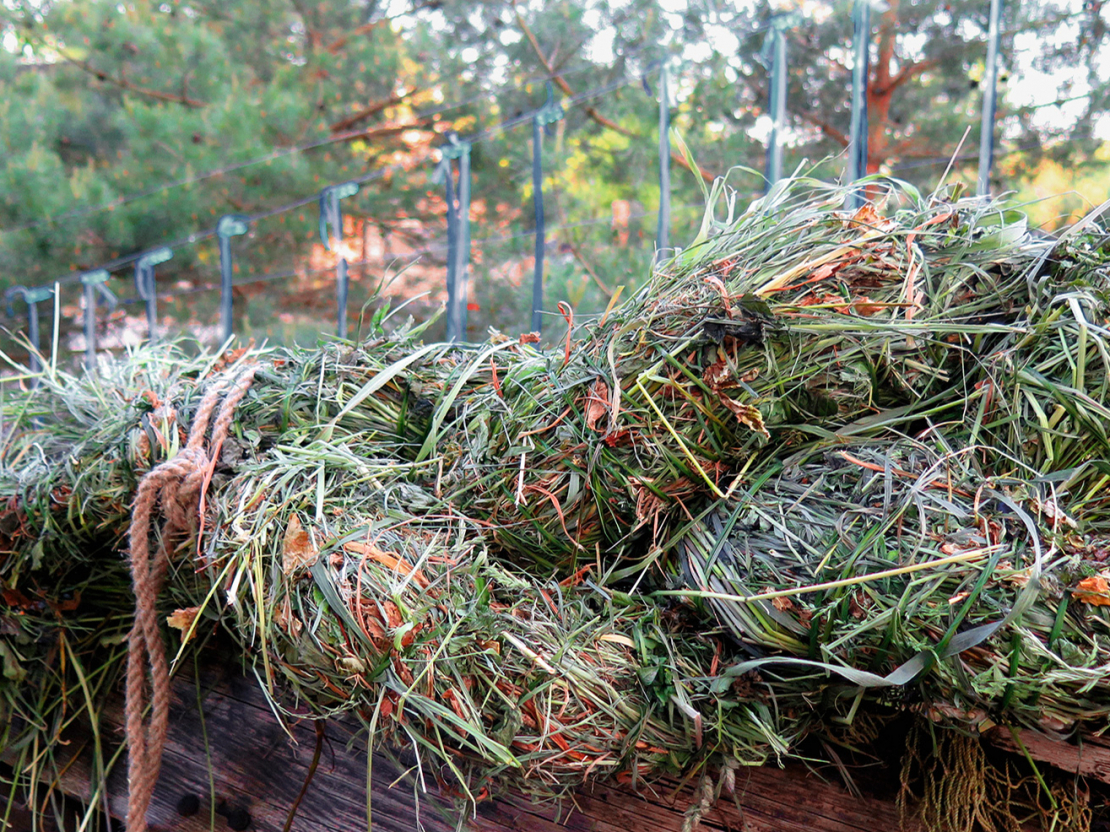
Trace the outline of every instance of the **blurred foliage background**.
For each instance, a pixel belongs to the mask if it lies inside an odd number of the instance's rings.
[[[620,286],[629,290],[646,275],[653,255],[658,204],[658,61],[676,58],[672,118],[706,176],[730,174],[729,181],[747,198],[762,192],[768,70],[760,58],[770,14],[796,9],[802,21],[789,32],[787,172],[802,167],[832,181],[845,174],[851,79],[851,3],[808,0],[638,0],[533,2],[216,0],[2,0],[0,18],[0,283],[41,285],[160,244],[174,244],[174,259],[157,267],[164,330],[214,344],[220,263],[214,239],[189,240],[225,213],[257,213],[308,200],[255,223],[248,237],[234,238],[236,332],[259,341],[311,340],[335,326],[334,255],[320,247],[314,196],[323,186],[381,171],[345,204],[344,249],[352,263],[351,320],[381,285],[394,306],[407,299],[416,318],[431,316],[442,304],[447,247],[443,188],[430,182],[440,147],[452,130],[465,136],[527,113],[544,103],[548,78],[568,110],[543,141],[548,231],[546,309],[565,301],[578,315],[603,309]],[[1110,156],[1110,63],[1103,0],[1028,0],[1005,5],[994,192],[1009,192],[1048,231],[1106,198]],[[932,188],[955,155],[951,178],[974,186],[989,1],[985,0],[887,0],[872,9],[869,147],[871,169]],[[474,144],[469,338],[482,339],[490,326],[515,335],[528,329],[533,260],[530,126],[526,120]],[[102,344],[113,349],[144,336],[130,265],[122,265],[109,284],[125,303],[102,326]],[[699,182],[674,162],[672,243],[692,239],[702,209]],[[67,283],[59,292],[60,348],[79,349],[80,286]],[[4,322],[12,332],[22,326],[22,306]],[[555,314],[544,335],[555,338],[563,323]]]

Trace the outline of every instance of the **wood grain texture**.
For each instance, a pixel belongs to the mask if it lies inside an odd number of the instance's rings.
[[[255,682],[226,669],[208,666],[198,682],[182,677],[174,681],[169,738],[157,788],[148,817],[152,832],[194,832],[229,829],[227,810],[249,812],[251,829],[282,831],[290,808],[304,784],[317,740],[313,721],[306,719],[291,725],[292,740],[282,729]],[[742,815],[727,796],[704,818],[701,829],[755,832],[869,832],[899,829],[893,798],[853,797],[834,777],[824,778],[794,763],[785,767],[750,767],[736,772]],[[689,788],[679,792],[674,782],[666,781],[636,792],[614,785],[599,784],[580,790],[560,808],[533,805],[517,794],[482,802],[465,827],[480,832],[530,832],[626,832],[630,830],[680,830],[691,796]],[[366,805],[367,758],[364,735],[335,720],[326,723],[327,739],[317,771],[291,828],[302,832],[344,832],[367,828]],[[426,832],[453,832],[457,827],[449,804],[437,793],[431,772],[423,772],[429,794],[418,793],[412,777],[404,778],[398,765],[382,754],[373,755],[372,828],[384,832],[417,830],[417,816]],[[65,771],[61,785],[66,793],[85,799],[89,793],[90,771],[86,727],[67,737],[78,758]],[[121,816],[126,806],[125,764],[119,763],[111,777],[108,801],[112,815]],[[123,742],[121,701],[107,705],[102,735],[113,748]],[[186,818],[178,812],[179,801],[188,794],[200,798],[200,811]]]
[[[1077,774],[1110,784],[1110,739],[1094,736],[1080,736],[1072,740],[1058,740],[1024,728],[1015,732],[1003,727],[995,727],[985,737],[992,745],[1012,753],[1027,754],[1036,761],[1046,763],[1069,773]]]

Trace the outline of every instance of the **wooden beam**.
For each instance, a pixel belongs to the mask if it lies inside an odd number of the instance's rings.
[[[1077,774],[1110,784],[1110,739],[1094,736],[1079,736],[1073,741],[1057,739],[1026,729],[1015,730],[999,726],[990,730],[984,737],[993,745],[1010,752],[1031,757],[1035,761],[1048,764],[1071,774]]]
[[[317,739],[312,720],[291,721],[292,740],[278,723],[255,681],[225,669],[207,667],[198,684],[186,677],[174,680],[169,739],[148,820],[152,829],[191,832],[209,830],[212,810],[217,808],[216,829],[226,828],[229,812],[238,811],[240,822],[249,814],[251,829],[283,830],[291,806],[305,781]],[[736,779],[742,815],[727,795],[703,818],[700,829],[757,832],[862,832],[900,828],[894,798],[854,797],[839,783],[824,779],[802,764],[741,768]],[[615,832],[681,829],[692,794],[667,779],[635,792],[612,783],[583,788],[566,801],[561,813],[512,794],[479,803],[469,828],[490,832],[528,829],[537,832]],[[340,832],[366,828],[367,761],[364,737],[353,724],[329,720],[322,759],[291,827],[299,832]],[[413,779],[401,776],[406,769],[416,776],[411,753],[400,752],[400,766],[381,753],[373,756],[371,810],[374,830],[410,832],[418,813],[427,832],[454,832],[451,803],[438,792],[432,772],[423,772],[429,793],[417,796]],[[92,769],[86,727],[66,737],[69,749],[85,748],[65,771],[59,786],[72,797],[87,797]],[[108,803],[113,816],[121,817],[126,808],[126,764],[121,760],[110,778]],[[117,747],[122,740],[122,701],[116,699],[105,708],[101,736]],[[199,812],[185,817],[178,810],[192,795],[199,800]],[[210,775],[216,787],[210,794]]]

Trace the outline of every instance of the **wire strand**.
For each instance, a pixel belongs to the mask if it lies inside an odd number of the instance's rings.
[[[31,229],[42,225],[91,215],[116,208],[172,189],[197,183],[260,164],[282,159],[325,146],[347,141],[367,134],[367,129],[355,129],[269,153],[250,159],[216,168],[191,176],[178,178],[133,194],[120,196],[95,206],[90,206],[0,229],[0,233],[13,233]],[[464,107],[526,85],[552,79],[552,74],[542,74],[513,85],[508,84],[455,103],[428,108],[413,115],[418,120],[422,120]],[[564,77],[597,68],[592,66],[583,66],[559,74]],[[622,56],[627,59],[642,53],[650,45],[646,45]]]
[[[307,277],[335,272],[335,265],[322,268],[300,270],[296,269],[239,278],[232,282],[232,287],[237,287],[297,277]],[[209,282],[188,289],[156,293],[160,302],[172,301],[177,298],[221,289],[218,282]],[[511,234],[472,239],[472,247],[482,250],[485,246],[534,236],[535,229]],[[443,243],[435,243],[408,250],[397,255],[394,260],[406,259],[411,263],[416,261],[420,255],[446,251],[449,247]],[[611,217],[602,217],[547,228],[547,232],[552,233],[613,222]],[[384,261],[383,256],[348,262],[348,269],[372,265]],[[640,219],[656,215],[652,210],[628,215],[628,220]],[[120,305],[132,305],[145,302],[137,296],[119,300]],[[700,208],[692,203],[672,206],[677,209]]]
[[[175,250],[214,237],[215,228],[194,232],[187,236],[111,260],[97,267],[112,271],[136,261],[150,251],[158,248],[167,247]],[[583,92],[569,98],[565,106],[569,108],[605,95],[637,81],[643,73],[627,74],[620,79],[594,89]],[[529,112],[512,117],[479,132],[468,140],[473,141],[485,140],[529,121],[533,114]],[[249,215],[248,220],[253,223],[316,202],[319,194],[313,194],[294,201]],[[405,169],[413,160],[403,163],[399,162],[344,181],[364,184]],[[68,285],[78,281],[87,269],[69,274],[51,282],[51,284]],[[417,161],[426,162],[436,149],[421,154]]]

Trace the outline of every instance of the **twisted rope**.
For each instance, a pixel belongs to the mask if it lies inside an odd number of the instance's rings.
[[[169,707],[169,675],[165,649],[158,626],[156,604],[169,564],[171,540],[191,526],[191,521],[203,512],[203,497],[230,428],[235,409],[247,393],[257,368],[248,366],[229,390],[227,379],[221,379],[211,385],[200,402],[185,448],[147,473],[139,483],[130,526],[130,561],[136,601],[135,621],[130,632],[126,684],[126,728],[129,762],[128,772],[129,792],[126,832],[146,832],[146,817],[158,777],[167,730]],[[153,558],[150,549],[151,518],[159,504],[166,519]],[[210,452],[204,450],[204,440],[213,413],[223,392],[227,391],[213,428]],[[144,713],[150,705],[150,720],[144,725]],[[149,668],[149,692],[146,676]]]

